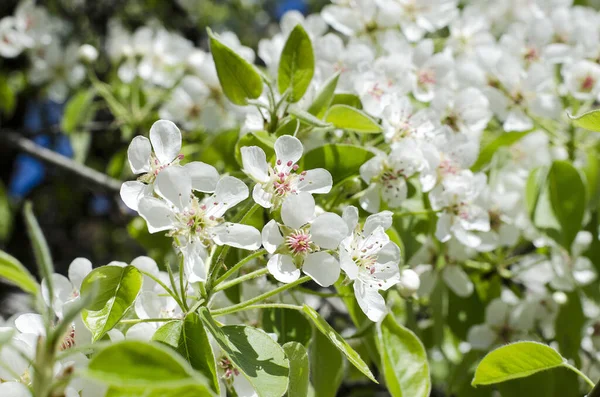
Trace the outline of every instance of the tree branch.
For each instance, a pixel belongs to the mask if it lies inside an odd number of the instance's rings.
[[[75,161],[67,157],[41,146],[30,140],[14,132],[6,130],[0,130],[0,138],[6,141],[9,145],[33,156],[51,165],[56,166],[65,170],[95,184],[96,185],[110,191],[119,191],[121,186],[121,182],[104,174]]]

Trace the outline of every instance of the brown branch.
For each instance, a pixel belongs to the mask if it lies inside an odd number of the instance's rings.
[[[51,165],[56,166],[109,191],[119,191],[121,186],[121,182],[104,174],[53,151],[41,146],[17,133],[5,130],[0,130],[0,139],[6,141],[9,145],[37,158]]]

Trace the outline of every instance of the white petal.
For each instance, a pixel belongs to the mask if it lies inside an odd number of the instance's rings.
[[[354,260],[353,260],[351,255],[345,248],[341,247],[339,251],[340,263],[341,268],[351,280],[355,280],[357,278],[359,269]]]
[[[375,214],[369,216],[366,220],[363,227],[363,234],[367,235],[371,234],[378,226],[382,226],[384,230],[386,230],[391,227],[393,219],[393,213],[390,211],[382,211],[382,212]]]
[[[174,227],[172,219],[173,219],[174,215],[170,207],[162,200],[152,197],[145,197],[140,200],[138,207],[139,215],[146,220],[149,233],[155,233],[161,231],[173,229]]]
[[[437,239],[441,242],[447,242],[452,237],[450,231],[452,224],[452,217],[449,215],[444,213],[439,216],[437,222],[435,235]]]
[[[270,253],[274,253],[279,246],[284,243],[284,240],[278,226],[277,222],[275,220],[271,220],[262,228],[262,243],[265,249]]]
[[[28,388],[22,383],[18,382],[6,382],[0,384],[0,395],[7,397],[31,397],[32,395]]]
[[[474,287],[473,283],[463,269],[458,265],[448,265],[443,269],[442,273],[442,277],[450,289],[457,295],[464,298],[469,296],[473,293]]]
[[[498,336],[489,326],[485,325],[477,325],[470,328],[467,337],[467,341],[471,344],[472,348],[479,350],[486,350],[490,348],[496,340]]]
[[[371,213],[375,213],[379,211],[380,205],[380,194],[378,186],[375,184],[371,184],[364,192],[362,196],[360,197],[359,202],[361,207],[366,211]]]
[[[151,170],[150,163],[151,154],[152,148],[149,140],[142,136],[135,136],[128,147],[127,153],[130,166],[133,173],[137,174],[149,172]]]
[[[41,315],[34,313],[28,313],[18,316],[15,320],[15,326],[18,331],[22,333],[32,334],[41,336],[45,335],[45,328],[43,320]]]
[[[206,264],[205,260],[208,255],[203,245],[198,240],[191,240],[186,246],[181,248],[181,251],[184,258],[184,268],[189,282],[206,281],[207,273]]]
[[[342,215],[342,219],[345,221],[348,228],[350,234],[353,232],[356,227],[358,223],[359,215],[358,209],[354,206],[347,206],[344,210]]]
[[[303,192],[296,195],[290,195],[283,202],[281,210],[281,216],[285,225],[296,229],[299,228],[314,218],[315,206],[314,198],[308,193]]]
[[[157,264],[155,260],[147,256],[138,256],[131,262],[131,266],[133,266],[140,270],[153,275],[159,275],[159,269]]]
[[[233,379],[233,387],[237,396],[240,397],[259,397],[258,393],[254,389],[250,382],[246,379],[244,375],[240,374],[241,375],[235,375]]]
[[[497,298],[490,303],[486,309],[485,318],[486,316],[486,323],[487,325],[499,327],[505,325],[508,320],[510,311],[511,310],[510,306],[499,298]]]
[[[303,175],[301,175],[297,186],[298,190],[302,192],[308,192],[314,194],[325,194],[330,192],[333,183],[331,174],[327,170],[319,168],[320,169],[315,169],[306,171]]]
[[[208,214],[216,217],[220,217],[229,209],[246,199],[249,195],[249,191],[247,186],[242,181],[237,178],[229,176],[224,176],[218,181],[213,197],[214,201],[207,204],[209,207]]]
[[[303,147],[301,142],[296,138],[292,136],[288,135],[283,135],[277,139],[274,145],[277,161],[281,161],[281,167],[288,167],[296,163],[301,157],[303,153]]]
[[[299,278],[301,273],[299,269],[297,269],[293,262],[291,257],[287,255],[276,254],[271,257],[268,262],[267,267],[271,275],[280,282],[287,283],[293,282]]]
[[[156,178],[155,189],[158,194],[167,200],[173,205],[182,210],[187,207],[190,201],[192,192],[192,181],[189,174],[185,168],[177,166],[172,166],[161,171]]]
[[[265,152],[260,147],[254,146],[245,146],[245,147],[240,148],[243,166],[243,171],[257,182],[267,182],[269,179],[268,166]]]
[[[324,213],[317,217],[311,224],[310,231],[313,242],[322,248],[329,249],[336,249],[340,243],[349,233],[346,223],[339,215],[332,213]]]
[[[263,186],[258,182],[253,189],[252,196],[254,201],[258,204],[264,208],[270,208],[273,206],[272,202],[273,194],[269,193],[263,189]]]
[[[152,125],[149,134],[153,149],[160,163],[164,165],[171,163],[180,153],[182,140],[180,129],[172,122],[167,120],[159,120]]]
[[[219,174],[215,167],[199,161],[195,161],[187,164],[184,167],[188,172],[191,178],[192,184],[192,189],[202,192],[211,193],[215,191],[219,178]]]
[[[156,328],[153,324],[149,323],[138,323],[129,328],[126,333],[126,340],[138,340],[147,342],[151,340],[156,330]]]
[[[356,298],[359,305],[363,311],[371,321],[378,322],[382,320],[387,313],[387,309],[384,298],[379,293],[376,289],[367,287],[364,283],[356,281],[354,284],[354,289]]]
[[[219,245],[228,245],[233,247],[246,249],[249,250],[257,250],[261,245],[261,235],[259,231],[252,226],[226,222],[211,229],[210,232],[214,241]]]
[[[310,276],[315,282],[323,287],[327,287],[336,282],[340,274],[340,264],[333,256],[326,252],[317,252],[308,255],[305,259],[302,268],[303,272]]]
[[[92,263],[88,259],[84,258],[77,258],[71,262],[68,271],[68,277],[72,285],[76,290],[80,290],[82,281],[92,270]]]
[[[152,186],[143,183],[138,181],[130,181],[122,183],[120,191],[120,196],[125,205],[134,211],[138,211],[138,204],[141,198],[152,195]]]

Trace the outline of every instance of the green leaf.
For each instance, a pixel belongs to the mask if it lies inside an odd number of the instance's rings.
[[[333,124],[337,128],[352,131],[359,133],[378,133],[382,132],[382,128],[378,123],[365,113],[353,107],[346,105],[338,104],[330,107],[325,116],[325,121]]]
[[[303,305],[303,310],[313,322],[319,331],[321,331],[334,345],[338,349],[339,349],[354,366],[371,380],[376,383],[378,383],[371,372],[367,364],[362,359],[358,353],[323,319],[316,311],[307,305]]]
[[[93,290],[93,285],[96,284],[99,292],[82,313],[83,321],[92,333],[94,343],[101,338],[118,323],[135,301],[141,289],[143,277],[137,268],[130,266],[123,267],[114,265],[107,265],[95,269],[86,276],[82,283],[80,295],[84,296]]]
[[[360,110],[363,108],[362,103],[360,99],[357,95],[348,93],[338,93],[334,95],[334,96],[331,102],[330,106],[341,104],[342,105],[347,105]]]
[[[597,155],[599,148],[591,148],[586,151],[586,159],[585,163],[582,167],[586,182],[587,202],[588,207],[592,209],[595,208],[600,200],[600,160]]]
[[[596,109],[585,113],[579,116],[575,117],[569,114],[569,118],[572,120],[573,124],[579,127],[596,132],[600,132],[600,109]]]
[[[516,379],[501,383],[497,387],[503,397],[532,396],[557,397],[580,397],[578,377],[575,373],[563,367],[559,367],[546,371],[540,372],[526,378]]]
[[[53,293],[52,276],[54,273],[53,261],[51,255],[47,242],[39,225],[33,211],[31,202],[27,201],[24,205],[23,211],[28,235],[31,242],[39,273],[45,281],[48,289],[48,294],[51,301],[53,298]],[[52,302],[50,302],[50,307],[52,307]]]
[[[293,103],[297,102],[302,98],[309,86],[314,74],[314,54],[311,40],[301,24],[297,24],[289,35],[281,54],[278,72],[278,91],[283,94],[286,90],[290,89],[290,93],[288,97],[289,101]]]
[[[532,129],[527,131],[519,132],[507,132],[502,134],[482,149],[475,163],[470,169],[474,171],[479,171],[482,167],[490,162],[494,155],[500,147],[510,146],[517,142],[533,131]]]
[[[345,370],[345,363],[343,353],[320,331],[315,329],[310,348],[310,374],[315,396],[322,397],[335,397],[340,386],[344,378]]]
[[[540,343],[534,342],[517,342],[499,348],[487,354],[479,364],[476,370],[474,378],[472,382],[473,386],[494,384],[514,379],[523,378],[542,371],[562,366],[565,362],[562,356],[555,350],[550,347]]]
[[[242,165],[241,148],[245,146],[258,146],[265,151],[267,161],[275,154],[274,147],[275,140],[276,140],[274,136],[265,131],[254,131],[256,132],[251,132],[241,137],[237,142],[235,146],[235,158],[240,166]]]
[[[556,332],[555,339],[558,343],[558,350],[565,358],[573,360],[576,367],[581,367],[580,351],[581,343],[585,325],[587,320],[584,314],[580,294],[576,291],[567,294],[568,299],[566,303],[560,306],[555,322],[556,326]]]
[[[234,325],[219,327],[211,316],[207,308],[200,308],[200,317],[221,348],[223,352],[244,375],[252,385],[260,397],[282,397],[288,387],[289,363],[282,348],[265,331],[248,326]]]
[[[303,345],[307,345],[310,340],[312,331],[310,324],[306,318],[299,311],[290,309],[270,309],[262,311],[262,328],[265,332],[276,334],[278,343],[283,344],[290,342],[297,342]]]
[[[530,172],[526,183],[525,196],[525,201],[527,209],[529,216],[533,219],[539,200],[541,194],[542,188],[545,184],[547,178],[548,172],[547,168],[543,167],[539,167],[534,169]]]
[[[289,377],[288,397],[305,397],[308,395],[309,381],[309,364],[308,353],[306,349],[302,344],[295,342],[289,342],[283,345],[283,348],[288,359],[290,368]]]
[[[13,215],[11,209],[9,200],[8,193],[2,181],[0,181],[0,242],[6,241],[9,237],[11,233],[12,229],[13,219]]]
[[[307,152],[300,161],[302,161],[301,168],[306,169],[323,168],[329,171],[332,176],[334,185],[348,178],[359,174],[360,166],[375,155],[365,148],[358,146],[342,144],[328,144],[314,149]]]
[[[9,118],[13,115],[16,103],[16,96],[14,91],[5,76],[0,75],[0,111]]]
[[[295,136],[300,126],[300,122],[296,119],[289,119],[289,120],[279,126],[275,132],[275,136],[279,137],[283,135],[288,135]]]
[[[263,90],[263,83],[260,75],[253,65],[249,63],[243,58],[224,44],[208,29],[210,48],[213,57],[219,80],[225,95],[231,102],[237,105],[246,105],[247,99],[255,99],[259,97]]]
[[[190,313],[182,320],[178,320],[169,322],[160,327],[155,333],[153,337],[154,341],[162,342],[174,348],[193,368],[201,373],[212,382],[212,388],[218,394],[220,391],[219,381],[216,368],[216,363],[212,348],[204,327],[199,317],[196,313]]]
[[[86,377],[113,386],[118,390],[128,391],[131,393],[135,390],[144,392],[159,389],[163,390],[192,387],[201,390],[202,396],[214,395],[209,391],[206,379],[201,375],[193,370],[187,363],[168,347],[158,343],[135,341],[121,341],[113,344],[100,351],[92,357],[88,364],[87,370],[82,374]],[[130,395],[132,394],[113,394],[117,395]]]
[[[571,245],[577,234],[581,229],[586,203],[586,190],[585,185],[578,170],[567,161],[559,161],[553,162],[548,175],[549,195],[553,212],[561,226],[561,243],[567,250],[571,250]]]
[[[288,113],[296,118],[303,123],[314,127],[318,127],[323,128],[332,126],[331,124],[323,121],[310,113],[299,108],[295,106],[290,106],[288,109]]]
[[[86,121],[90,113],[91,105],[96,93],[93,88],[80,91],[70,98],[66,105],[63,117],[61,123],[61,128],[64,133],[69,134],[75,132],[76,128]]]
[[[0,278],[8,282],[33,295],[37,295],[39,291],[39,285],[35,279],[25,267],[15,258],[0,249]]]
[[[334,97],[335,90],[337,86],[340,74],[336,73],[325,82],[308,109],[309,113],[320,119],[322,119],[326,111],[329,107]]]
[[[233,171],[239,171],[239,166],[235,158],[235,148],[239,138],[239,130],[232,130],[215,135],[204,145],[199,160],[212,165],[221,170],[223,169]]]
[[[147,397],[196,397],[215,396],[207,388],[207,386],[190,384],[191,385],[158,387],[150,390],[146,388],[134,387],[121,387],[111,386],[108,390],[104,397],[138,397],[142,396]]]
[[[426,352],[424,346],[415,334],[395,321],[392,315],[388,315],[378,326],[378,336],[379,348],[382,359],[383,370],[388,390],[393,397],[429,397],[431,389],[431,382]]]

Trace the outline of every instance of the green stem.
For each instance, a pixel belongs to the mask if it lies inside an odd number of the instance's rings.
[[[183,306],[178,296],[170,289],[159,279],[153,275],[147,272],[140,270],[141,273],[146,276],[150,278],[162,287],[177,303],[182,309],[183,311]],[[167,268],[169,268],[168,266],[167,264]]]
[[[266,253],[266,249],[260,249],[241,260],[232,267],[224,274],[220,278],[219,277],[213,285],[217,286],[236,272],[245,264],[252,260],[261,256]]]
[[[262,268],[255,271],[251,272],[239,277],[229,281],[221,284],[220,284],[218,280],[213,292],[216,292],[227,289],[238,284],[242,282],[260,277],[268,273],[268,268]]]
[[[592,390],[588,396],[589,397],[600,397],[600,382],[598,382]]]
[[[302,307],[300,306],[288,304],[272,303],[266,303],[264,304],[259,304],[251,305],[233,310],[227,311],[228,312],[214,311],[210,313],[214,316],[221,316],[238,312],[243,311],[257,309],[267,309],[278,308],[283,309],[302,310]]]
[[[231,313],[239,311],[242,309],[262,301],[280,293],[290,289],[294,287],[310,280],[310,276],[304,276],[293,282],[288,284],[285,284],[273,290],[255,297],[247,301],[221,309],[210,312],[214,315],[222,315]]]
[[[563,366],[571,370],[577,374],[584,379],[586,383],[592,387],[594,389],[588,396],[589,397],[600,397],[600,392],[600,387],[596,387],[597,385],[583,373],[580,370],[568,363],[564,363]],[[596,391],[596,394],[594,394],[594,390]],[[595,390],[597,389],[598,388],[599,390]]]

